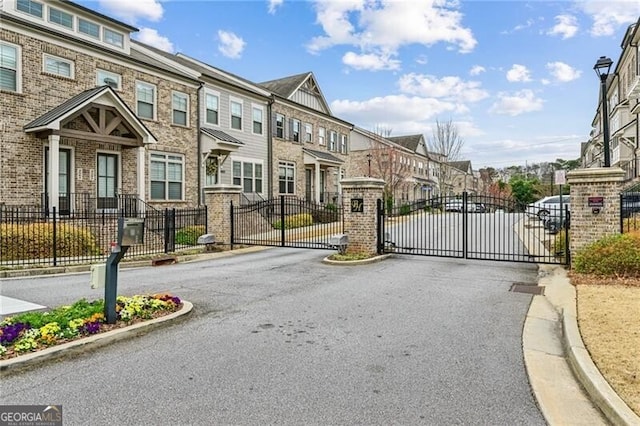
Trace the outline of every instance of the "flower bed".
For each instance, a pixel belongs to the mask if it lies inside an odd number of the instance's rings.
[[[118,296],[116,302],[117,320],[115,324],[106,324],[104,314],[104,300],[98,300],[91,302],[82,299],[69,306],[64,306],[45,312],[28,312],[7,318],[0,322],[0,360],[13,358],[29,352],[33,352],[63,343],[79,339],[91,335],[166,315],[181,309],[182,303],[178,297],[167,294],[156,294],[154,295],[138,295],[130,297]]]

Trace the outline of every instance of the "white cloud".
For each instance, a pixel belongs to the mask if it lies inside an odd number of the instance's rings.
[[[581,70],[578,70],[565,63],[557,61],[559,62],[555,62],[547,63],[546,67],[557,82],[569,82],[575,80],[579,78],[582,72]]]
[[[283,4],[283,0],[269,0],[268,3],[268,13],[271,14],[275,14],[276,11],[278,7],[279,7]]]
[[[136,39],[143,43],[144,43],[170,53],[174,53],[174,47],[171,41],[166,37],[159,35],[156,29],[146,28],[142,28],[137,35]]]
[[[501,31],[501,34],[510,34],[529,28],[533,25],[535,21],[532,19],[528,19],[525,24],[520,24],[515,26],[514,29]]]
[[[577,33],[578,29],[577,20],[575,16],[569,15],[559,15],[554,18],[557,22],[556,25],[547,32],[547,34],[552,35],[560,35],[563,39],[567,39],[573,37]]]
[[[396,59],[392,59],[389,54],[377,54],[373,53],[365,54],[359,54],[352,52],[347,52],[342,59],[343,63],[357,70],[362,70],[364,69],[373,71],[388,70],[398,70],[400,67],[400,61]]]
[[[307,46],[310,52],[315,53],[339,45],[349,45],[359,48],[361,56],[377,52],[384,52],[389,55],[395,55],[400,47],[413,44],[419,44],[427,46],[442,42],[456,46],[460,52],[465,53],[472,51],[477,43],[470,29],[463,27],[461,23],[463,15],[457,10],[457,2],[447,2],[442,0],[425,2],[401,1],[339,0],[335,1],[315,0],[316,22],[322,26],[324,34],[311,39]]]
[[[241,55],[246,44],[244,40],[233,33],[221,30],[218,30],[218,37],[220,41],[218,46],[218,50],[225,56],[234,59],[240,58]]]
[[[434,76],[412,73],[401,76],[398,82],[399,87],[402,93],[426,97],[441,98],[454,102],[462,103],[469,102],[477,102],[490,96],[486,91],[481,88],[481,83],[473,81],[464,81],[456,76],[446,76],[439,79]]]
[[[498,101],[492,105],[489,111],[496,114],[515,116],[525,113],[542,110],[543,104],[543,100],[536,97],[533,91],[526,89],[511,94],[504,92],[498,93]]]
[[[527,82],[531,81],[530,72],[527,67],[519,64],[514,64],[511,69],[507,71],[506,77],[509,82]]]
[[[608,36],[613,35],[618,28],[637,22],[640,11],[640,3],[636,0],[619,0],[615,1],[584,1],[576,3],[586,14],[591,16],[593,20],[593,24],[590,31],[593,36]]]
[[[475,76],[487,71],[486,70],[485,67],[478,65],[474,65],[469,72],[470,75]]]
[[[144,19],[152,21],[158,21],[162,18],[164,10],[159,0],[99,0],[100,7],[104,9],[112,15],[130,23],[135,23],[140,19]]]

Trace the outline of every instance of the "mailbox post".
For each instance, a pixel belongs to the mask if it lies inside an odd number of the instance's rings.
[[[124,256],[131,245],[139,244],[143,244],[144,228],[144,223],[143,219],[124,218],[120,217],[118,221],[117,244],[110,254],[106,262],[105,269],[105,298],[104,313],[107,324],[114,324],[117,319],[116,306],[118,273],[118,264]]]

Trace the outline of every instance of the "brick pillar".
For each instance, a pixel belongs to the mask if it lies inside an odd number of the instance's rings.
[[[570,250],[574,255],[587,245],[606,236],[620,233],[620,194],[625,173],[621,168],[595,168],[572,170],[567,173],[567,182],[570,186]],[[595,207],[599,197],[602,197],[603,207]],[[590,197],[593,206],[589,206]]]
[[[377,254],[377,200],[382,199],[385,182],[380,179],[364,177],[355,177],[341,180],[343,203],[344,226],[345,232],[348,236],[348,243],[346,253],[360,253],[372,255]],[[360,201],[362,201],[362,208],[360,209]]]
[[[208,218],[207,227],[208,233],[213,234],[216,242],[226,244],[231,244],[231,201],[235,207],[239,205],[242,187],[234,185],[216,185],[204,189],[204,200],[207,207],[207,214]]]

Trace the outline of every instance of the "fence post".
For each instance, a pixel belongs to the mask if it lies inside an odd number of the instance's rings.
[[[53,227],[53,237],[52,235],[53,241],[53,267],[57,266],[57,222],[56,209],[55,205],[52,209]]]
[[[284,195],[280,195],[280,213],[281,235],[281,247],[285,246],[286,231],[285,226],[285,217],[286,217],[284,209],[285,209],[285,200]]]

